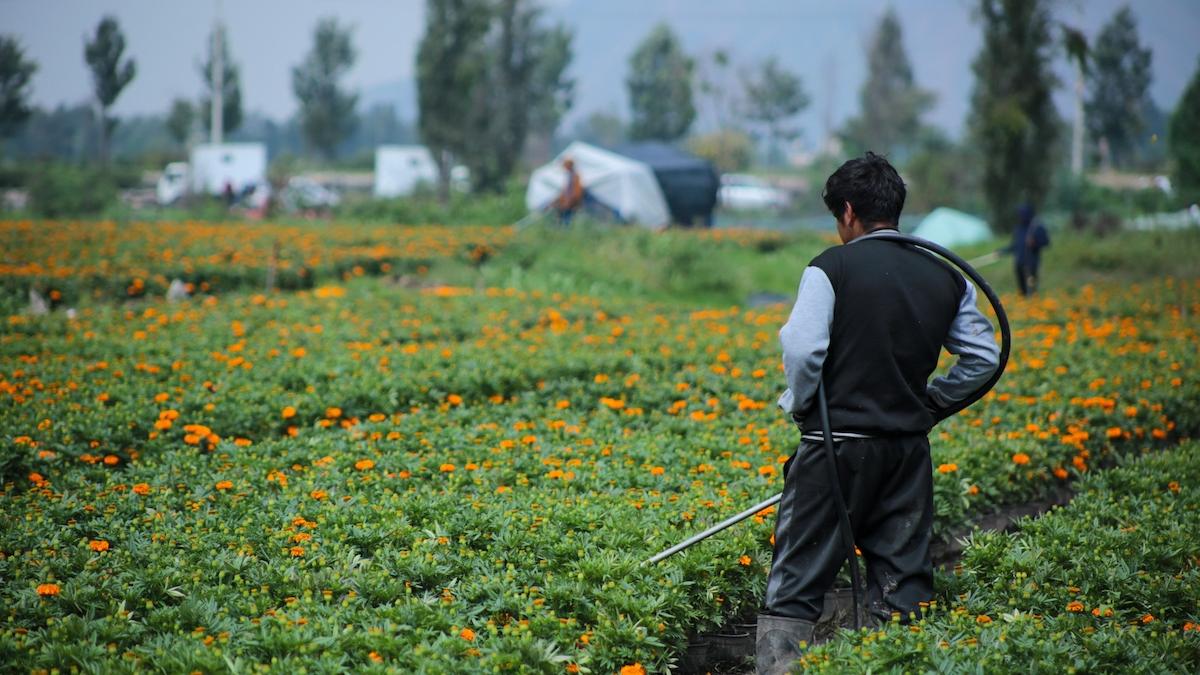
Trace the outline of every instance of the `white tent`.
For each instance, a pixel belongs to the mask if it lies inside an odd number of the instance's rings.
[[[437,168],[428,149],[419,145],[381,145],[376,148],[375,159],[374,192],[375,197],[393,197],[410,195],[421,183],[435,185],[438,177]]]
[[[572,159],[581,182],[588,195],[616,213],[621,220],[635,222],[650,228],[661,228],[670,224],[670,215],[665,198],[652,170],[645,164],[582,142],[574,142],[551,162],[535,170],[531,175],[526,197],[526,206],[531,211],[539,211],[550,206],[562,191],[566,182],[566,172],[562,165],[566,158]]]
[[[961,245],[988,241],[994,237],[986,221],[966,213],[945,207],[939,207],[927,215],[911,234],[949,248]]]

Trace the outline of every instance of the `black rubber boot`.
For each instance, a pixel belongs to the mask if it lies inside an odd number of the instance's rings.
[[[760,614],[757,619],[756,654],[756,675],[785,675],[807,646],[813,642],[815,623],[794,618],[764,614]],[[806,645],[801,648],[802,641]]]

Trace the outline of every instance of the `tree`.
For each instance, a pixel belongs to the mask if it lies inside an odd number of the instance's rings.
[[[430,0],[426,34],[418,51],[418,82],[422,135],[448,171],[446,154],[456,155],[470,169],[474,189],[501,192],[514,170],[531,131],[551,135],[571,102],[574,82],[564,75],[571,58],[571,33],[561,26],[546,27],[541,24],[542,11],[530,0],[499,0],[465,3],[460,0]]]
[[[1102,159],[1106,153],[1112,164],[1120,167],[1127,166],[1132,157],[1139,133],[1144,127],[1143,111],[1145,107],[1151,76],[1152,55],[1150,49],[1141,47],[1138,38],[1136,20],[1128,6],[1119,10],[1103,28],[1095,41],[1091,54],[1091,94],[1086,105],[1086,113],[1092,137],[1108,152],[1101,151]]]
[[[467,127],[469,152],[462,158],[470,170],[474,189],[502,192],[520,156],[532,125],[535,121],[552,132],[570,99],[574,84],[564,76],[570,57],[571,34],[561,26],[547,29],[539,25],[541,12],[531,0],[499,0],[493,7],[492,26],[485,44],[487,68],[470,95],[472,114]]]
[[[426,27],[417,51],[418,130],[422,141],[432,153],[439,172],[439,195],[443,201],[448,200],[452,156],[465,156],[468,152],[466,129],[472,112],[464,102],[464,93],[476,90],[486,74],[486,55],[480,44],[491,23],[487,0],[428,0],[426,8]]]
[[[810,100],[803,88],[801,78],[785,69],[772,57],[763,62],[757,71],[746,76],[743,80],[746,119],[765,127],[768,140],[768,156],[774,161],[779,157],[779,140],[790,140],[798,135],[798,129],[785,124],[809,105]]]
[[[292,69],[292,88],[300,106],[299,115],[302,132],[308,144],[317,150],[328,160],[334,157],[338,144],[353,131],[355,124],[355,112],[358,96],[341,86],[340,81],[357,60],[349,28],[340,27],[335,18],[324,18],[319,21],[314,32],[314,45],[304,61]]]
[[[176,144],[181,147],[185,145],[190,135],[195,120],[196,110],[191,101],[181,98],[175,98],[165,121],[165,125],[169,135]]]
[[[754,142],[745,132],[734,129],[725,129],[690,137],[687,143],[688,150],[694,154],[712,162],[721,173],[742,171],[751,165],[754,153]]]
[[[625,125],[618,115],[610,112],[595,111],[575,123],[571,136],[584,142],[604,147],[614,147],[624,142],[627,137]]]
[[[222,95],[221,99],[222,115],[222,131],[226,134],[236,131],[242,123],[243,115],[240,86],[240,75],[238,66],[231,60],[223,26],[218,25],[213,31],[221,34],[214,39],[212,35],[208,41],[208,58],[198,66],[205,90],[200,100],[199,111],[205,130],[211,132],[212,123],[211,108],[214,89],[214,43],[218,43],[220,51],[220,63],[222,67]]]
[[[1183,198],[1190,201],[1200,200],[1200,61],[1197,62],[1197,68],[1172,115],[1169,128],[1169,154],[1174,163],[1174,186]]]
[[[664,24],[659,24],[631,55],[626,83],[628,89],[632,115],[629,132],[633,140],[653,139],[670,141],[680,138],[688,131],[696,115],[693,102],[692,87],[693,60],[686,55],[673,32]]]
[[[84,57],[91,72],[99,119],[99,148],[101,163],[107,163],[109,155],[109,140],[117,121],[107,113],[123,89],[135,78],[136,64],[132,58],[123,59],[126,44],[124,36],[115,18],[106,15],[98,25],[93,39],[85,43]]]
[[[921,126],[920,118],[934,103],[934,95],[916,86],[910,62],[904,48],[901,25],[893,9],[889,8],[882,17],[871,39],[867,52],[868,76],[859,93],[860,107],[859,116],[848,121],[841,136],[857,152],[872,151],[894,157],[907,155],[914,150],[913,145]]]
[[[1015,224],[1015,209],[1024,201],[1039,207],[1049,187],[1054,161],[1059,125],[1051,95],[1058,82],[1051,69],[1051,21],[1047,0],[979,0],[978,16],[983,28],[983,45],[972,65],[976,80],[971,99],[970,133],[983,165],[983,186],[993,226],[1010,231]]]
[[[36,64],[25,59],[24,51],[15,37],[0,36],[0,138],[7,138],[17,131],[29,117],[32,111],[28,103],[30,93],[29,86],[33,74],[37,68]]]

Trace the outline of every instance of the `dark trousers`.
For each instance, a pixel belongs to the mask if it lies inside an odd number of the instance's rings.
[[[927,437],[917,436],[844,440],[834,445],[840,481],[856,543],[865,558],[868,606],[872,614],[886,621],[896,611],[905,619],[911,611],[920,615],[919,603],[933,599],[933,571],[929,552],[933,514],[932,470]],[[775,530],[774,556],[763,607],[767,613],[815,622],[822,613],[824,595],[834,582],[847,554],[838,527],[837,507],[828,483],[827,457],[823,445],[806,441],[801,444],[787,472]]]

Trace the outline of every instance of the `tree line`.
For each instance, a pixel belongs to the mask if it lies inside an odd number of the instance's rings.
[[[330,17],[317,22],[310,51],[289,73],[299,109],[293,119],[280,124],[243,112],[240,69],[216,25],[197,69],[202,90],[196,99],[176,99],[159,119],[131,118],[125,130],[110,109],[138,72],[116,18],[105,16],[85,42],[83,55],[92,79],[92,103],[43,111],[28,104],[34,65],[14,36],[0,36],[0,138],[11,149],[77,158],[88,152],[103,165],[110,160],[114,137],[128,144],[135,131],[166,135],[177,148],[209,132],[211,99],[220,80],[222,128],[234,138],[253,136],[267,141],[273,151],[309,152],[330,161],[354,138],[365,149],[372,143],[418,140],[430,148],[441,173],[443,195],[454,163],[468,166],[475,190],[503,191],[531,146],[549,147],[573,102],[576,83],[570,74],[573,32],[563,24],[550,24],[536,0],[427,0],[424,31],[416,55],[418,114],[414,129],[385,107],[359,113],[359,95],[344,83],[358,56],[351,29]],[[885,11],[865,49],[869,74],[859,90],[859,113],[828,134],[823,149],[845,155],[871,150],[891,157],[928,198],[952,201],[955,193],[977,187],[994,222],[1003,225],[1017,202],[1044,202],[1071,138],[1076,163],[1122,168],[1160,164],[1168,153],[1180,191],[1200,195],[1200,68],[1170,118],[1148,97],[1153,52],[1139,40],[1135,16],[1122,7],[1092,39],[1054,16],[1052,0],[974,0],[984,41],[972,64],[975,80],[964,138],[957,142],[922,120],[936,102],[933,94],[916,82],[895,10]],[[814,101],[800,77],[773,58],[746,65],[726,50],[691,56],[668,25],[655,26],[629,57],[624,82],[629,98],[628,119],[600,112],[585,118],[567,135],[604,144],[647,139],[680,142],[729,171],[747,167],[761,147],[768,163],[781,163],[786,145],[800,133],[795,119]],[[1077,129],[1068,129],[1053,105],[1053,93],[1063,85],[1052,69],[1053,61],[1064,53],[1076,69]],[[706,117],[707,132],[692,133],[700,116]]]

